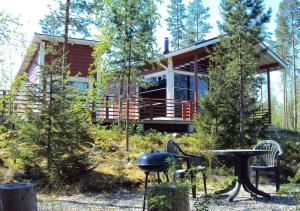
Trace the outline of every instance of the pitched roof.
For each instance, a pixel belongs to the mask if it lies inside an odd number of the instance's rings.
[[[47,41],[60,42],[60,43],[64,42],[64,38],[60,36],[55,36],[37,33],[35,33],[30,43],[30,47],[28,49],[26,53],[19,69],[18,73],[21,73],[27,70],[27,69],[31,63],[33,58],[36,54],[39,48],[39,44],[43,41]],[[68,38],[68,43],[73,44],[82,45],[95,46],[98,42],[94,40],[90,40],[73,38]]]
[[[268,47],[267,46],[267,45],[260,41],[259,46],[261,49],[266,51],[267,52],[263,54],[262,57],[259,62],[263,65],[265,65],[264,62],[268,63],[272,63],[276,62],[279,64],[279,68],[287,68],[288,66],[288,64],[282,59],[281,59],[279,55],[278,55]],[[193,45],[189,47],[172,52],[169,53],[164,55],[165,58],[168,58],[181,55],[182,54],[195,50],[202,48],[204,48],[210,45],[212,45],[218,43],[220,40],[220,38],[216,37],[209,39],[198,42]]]

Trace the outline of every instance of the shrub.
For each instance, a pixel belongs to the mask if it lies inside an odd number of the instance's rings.
[[[16,130],[10,140],[6,141],[6,148],[11,156],[15,158],[15,161],[19,161],[23,165],[23,169],[36,169],[36,171],[41,171],[41,175],[45,175],[48,182],[53,183],[69,183],[75,181],[82,172],[89,170],[91,163],[89,155],[92,150],[93,140],[89,133],[89,124],[87,120],[89,116],[88,111],[82,106],[81,97],[73,93],[72,97],[66,97],[62,95],[57,95],[53,97],[51,106],[41,103],[39,98],[33,94],[29,100],[36,105],[40,105],[39,112],[28,110],[22,119],[15,118],[14,122],[16,126]]]

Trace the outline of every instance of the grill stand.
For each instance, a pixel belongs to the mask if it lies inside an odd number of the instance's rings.
[[[144,190],[145,188],[144,193],[143,207],[143,211],[145,211],[146,203],[147,188],[148,186],[148,177],[150,172],[146,171],[145,174],[145,179]],[[161,182],[160,177],[159,173],[160,175],[160,171],[157,171],[157,181],[160,185]],[[163,173],[165,174],[167,182],[169,182],[169,178],[167,172],[164,171]]]

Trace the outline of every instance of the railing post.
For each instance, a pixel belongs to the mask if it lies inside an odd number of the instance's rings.
[[[193,109],[192,100],[189,100],[190,114],[190,120],[194,119],[193,118],[193,112],[194,114]]]
[[[96,102],[94,98],[94,96],[92,96],[92,115],[91,113],[92,118],[92,122],[96,122]]]
[[[269,120],[268,118],[269,124],[271,124],[271,108],[272,110],[271,103],[271,95],[270,80],[270,70],[268,67],[267,72],[267,82],[268,98],[268,104]]]
[[[150,98],[150,120],[154,119],[153,118],[153,100],[154,99]]]
[[[185,120],[187,115],[186,112],[187,114],[186,108],[187,110],[186,105],[186,101],[181,101],[182,116],[183,120]]]
[[[108,106],[109,96],[106,96],[105,105],[105,114],[106,120],[109,119],[109,110]]]

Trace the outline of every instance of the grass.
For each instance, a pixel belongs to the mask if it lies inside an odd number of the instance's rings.
[[[210,149],[205,148],[205,140],[201,140],[194,134],[186,134],[175,137],[170,133],[163,133],[155,131],[148,131],[145,133],[134,133],[130,136],[130,140],[129,144],[130,148],[129,152],[125,152],[125,133],[119,131],[115,126],[109,129],[97,126],[90,128],[90,135],[94,141],[94,152],[92,157],[95,167],[92,171],[80,175],[80,181],[74,184],[56,187],[57,191],[67,192],[71,190],[74,192],[87,192],[91,191],[98,192],[113,192],[123,188],[137,188],[142,187],[145,175],[137,166],[138,158],[144,153],[153,150],[157,150],[164,151],[168,140],[172,139],[179,143],[183,150],[190,153],[203,153],[210,158],[215,159],[208,153]],[[300,162],[300,144],[295,145],[293,141],[290,137],[287,141],[278,140],[290,149],[286,151],[286,157],[283,158],[286,164],[286,168],[290,176],[293,172],[291,163]],[[212,189],[215,184],[219,184],[224,182],[222,178],[232,174],[228,167],[220,168],[220,166],[215,167],[215,162],[211,162],[213,163],[212,169],[208,169],[209,180],[208,184],[212,184]],[[5,168],[2,169],[2,181],[11,181],[15,171],[19,172],[23,169],[18,166],[14,170]],[[198,177],[198,181],[202,181],[198,185],[199,189],[203,190],[202,180]],[[156,176],[151,176],[149,180],[156,180]],[[0,142],[2,137],[6,137],[5,133],[1,133]],[[13,163],[13,160],[5,160],[6,163]],[[48,190],[43,191],[44,187],[40,187],[41,192],[47,192]],[[268,137],[271,138],[276,140],[276,137]]]

